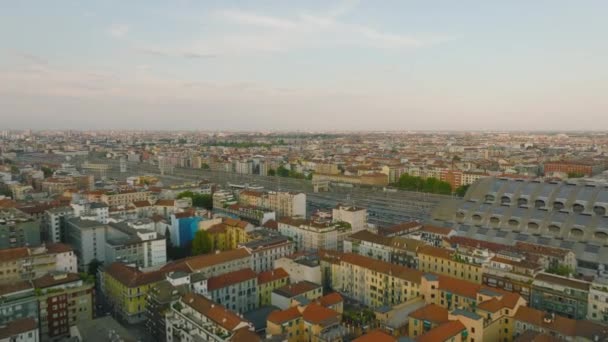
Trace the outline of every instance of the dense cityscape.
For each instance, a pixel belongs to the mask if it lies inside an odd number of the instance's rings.
[[[3,130],[0,139],[0,341],[412,341],[603,341],[608,339],[608,156],[608,134],[597,132],[313,132]]]
[[[0,7],[0,342],[608,342],[608,25],[606,0],[492,1],[249,0],[3,1]]]

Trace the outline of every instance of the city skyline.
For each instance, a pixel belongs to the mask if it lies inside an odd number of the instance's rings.
[[[95,129],[281,131],[596,131],[608,126],[608,101],[601,92],[608,87],[608,71],[603,65],[608,47],[602,35],[608,28],[602,16],[608,5],[597,0],[572,4],[566,1],[510,2],[386,2],[381,5],[366,1],[309,2],[295,6],[279,2],[200,2],[181,1],[167,4],[159,2],[133,3],[15,3],[0,14],[0,115],[4,129]]]

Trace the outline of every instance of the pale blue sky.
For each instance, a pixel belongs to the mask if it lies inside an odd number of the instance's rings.
[[[501,1],[281,1],[0,1],[0,127],[5,128],[87,128],[198,129],[401,129],[608,129],[608,1],[511,0]]]

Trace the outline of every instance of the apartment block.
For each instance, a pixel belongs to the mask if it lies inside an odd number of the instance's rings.
[[[551,312],[573,319],[581,320],[586,319],[588,314],[589,296],[591,285],[589,282],[568,277],[545,273],[539,273],[533,282],[530,303],[530,307],[541,310]]]
[[[302,297],[311,301],[322,297],[322,289],[321,285],[305,281],[294,283],[282,286],[272,291],[271,296],[271,304],[278,307],[283,310],[284,310],[290,307],[293,299],[297,297]]]
[[[246,249],[251,255],[252,264],[251,267],[256,273],[258,273],[274,269],[275,260],[285,257],[294,253],[294,244],[285,236],[272,234],[249,242],[239,244],[239,247]]]
[[[58,243],[53,243],[31,248],[23,247],[4,249],[0,249],[0,283],[8,283],[23,280],[29,280],[37,278],[54,271],[71,272],[77,272],[77,259],[76,255],[71,247],[67,245]]]
[[[72,273],[50,273],[42,277],[35,279],[33,283],[36,290],[39,304],[40,320],[40,332],[41,340],[46,341],[57,341],[61,340],[70,334],[70,327],[74,326],[80,322],[92,320],[94,315],[94,283],[83,280],[78,274]]]
[[[418,250],[418,268],[424,272],[431,272],[445,275],[477,283],[481,283],[483,270],[482,266],[483,262],[489,258],[489,255],[471,255],[461,254],[456,251],[438,247],[430,246],[421,246]]]
[[[0,325],[3,325],[13,321],[30,317],[38,321],[39,319],[38,301],[34,287],[30,281],[14,281],[10,283],[0,285],[0,298],[2,299],[0,302]]]
[[[166,316],[166,340],[170,342],[211,341],[219,342],[228,341],[250,341],[255,342],[261,340],[253,332],[253,327],[251,323],[243,319],[235,313],[216,303],[200,295],[193,293],[189,293],[182,296],[178,301],[171,305],[171,309]]]
[[[113,315],[129,323],[138,323],[144,321],[146,317],[146,300],[149,290],[157,283],[165,279],[163,271],[153,271],[145,272],[137,268],[129,266],[119,262],[115,262],[104,267],[100,274],[100,282],[102,292],[111,308]]]
[[[259,306],[265,306],[271,304],[271,300],[272,292],[276,289],[280,288],[290,283],[289,274],[282,268],[278,268],[273,270],[269,270],[262,272],[257,275],[258,293],[258,298]]]
[[[199,288],[197,293],[202,294],[209,298],[215,302],[222,305],[228,309],[241,314],[258,308],[258,293],[257,274],[249,268],[231,272],[209,278],[206,282],[206,290]]]

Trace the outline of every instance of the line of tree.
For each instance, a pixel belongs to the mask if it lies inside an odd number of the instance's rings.
[[[268,175],[271,176],[276,176],[288,178],[302,179],[306,179],[311,180],[312,178],[312,173],[309,173],[308,176],[302,173],[297,172],[293,170],[288,169],[282,165],[277,168],[277,170],[271,169],[268,171]]]
[[[403,174],[395,186],[398,188],[405,190],[423,192],[427,193],[442,194],[448,195],[452,194],[452,189],[450,183],[432,177],[426,178],[415,176],[411,176],[408,174]]]
[[[455,189],[454,194],[455,194],[460,197],[465,197],[463,196],[467,193],[466,192],[470,186],[468,183],[467,185],[463,185]]]
[[[195,207],[201,207],[209,210],[213,208],[213,203],[212,196],[208,194],[203,194],[195,193],[191,191],[184,191],[177,195],[177,198],[180,199],[188,197],[192,199],[192,205]]]

